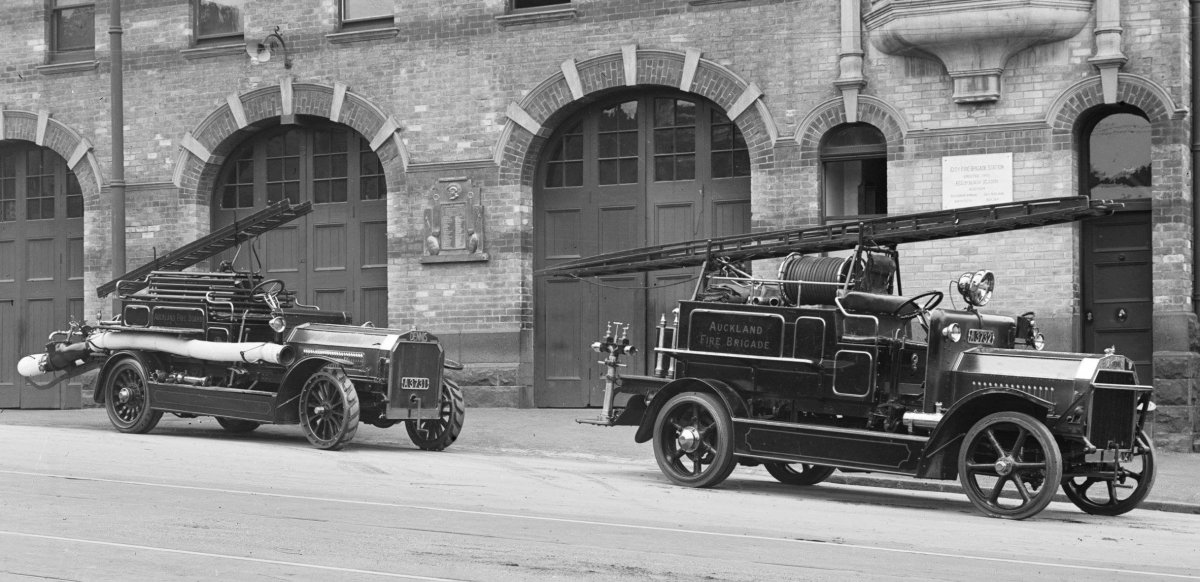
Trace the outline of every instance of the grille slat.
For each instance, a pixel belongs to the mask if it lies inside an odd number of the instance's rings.
[[[1089,439],[1092,444],[1102,449],[1115,448],[1126,450],[1131,449],[1134,439],[1134,425],[1138,392],[1125,388],[1108,388],[1097,384],[1093,392],[1091,402],[1090,420],[1088,428]]]

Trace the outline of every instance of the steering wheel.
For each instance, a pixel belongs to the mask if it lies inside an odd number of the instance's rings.
[[[893,311],[892,315],[903,320],[908,320],[919,315],[923,317],[925,313],[931,310],[940,304],[944,296],[942,292],[936,290],[932,290],[920,294],[909,299],[900,305]]]
[[[260,282],[251,289],[251,296],[259,299],[265,302],[269,302],[267,298],[274,298],[279,294],[283,292],[285,287],[283,282],[279,279],[267,279]]]

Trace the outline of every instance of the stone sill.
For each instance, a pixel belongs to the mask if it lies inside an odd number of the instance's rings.
[[[485,253],[465,254],[454,254],[426,256],[422,256],[419,261],[423,264],[469,263],[474,262],[487,262],[490,258],[489,253]]]
[[[88,60],[69,62],[40,65],[36,67],[41,74],[48,75],[61,74],[93,70],[98,68],[99,61],[94,60]]]
[[[185,58],[190,60],[232,55],[246,53],[246,47],[244,43],[239,43],[235,44],[225,44],[205,46],[201,46],[180,50],[180,54]]]
[[[501,27],[505,27],[530,24],[537,24],[557,21],[577,19],[578,11],[573,7],[564,7],[566,8],[542,9],[534,11],[513,13],[495,16],[495,20]]]
[[[398,35],[399,29],[396,27],[381,28],[346,31],[326,34],[325,37],[330,43],[339,44],[394,38]]]
[[[704,6],[728,3],[739,2],[743,2],[748,0],[691,0],[687,3],[692,6]]]

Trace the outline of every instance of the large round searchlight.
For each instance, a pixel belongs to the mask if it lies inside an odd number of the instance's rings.
[[[959,278],[957,284],[958,290],[968,304],[974,307],[980,307],[986,305],[992,297],[995,284],[995,278],[993,272],[986,270],[981,270],[974,273],[963,273]]]

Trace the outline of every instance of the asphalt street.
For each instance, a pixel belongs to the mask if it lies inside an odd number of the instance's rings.
[[[595,411],[527,411],[508,409],[469,409],[462,438],[444,453],[415,450],[402,429],[365,427],[343,452],[312,450],[296,426],[265,427],[248,435],[229,435],[211,420],[168,417],[149,435],[125,435],[112,430],[100,409],[76,411],[4,411],[0,419],[0,579],[25,580],[368,580],[391,579],[448,580],[954,580],[1014,577],[1021,579],[1199,579],[1200,515],[1139,509],[1117,519],[1091,516],[1058,502],[1033,519],[1017,522],[982,518],[962,495],[831,483],[805,488],[780,485],[758,468],[741,468],[719,489],[697,490],[672,486],[658,471],[648,447],[632,443],[632,429],[579,426],[572,419]]]

